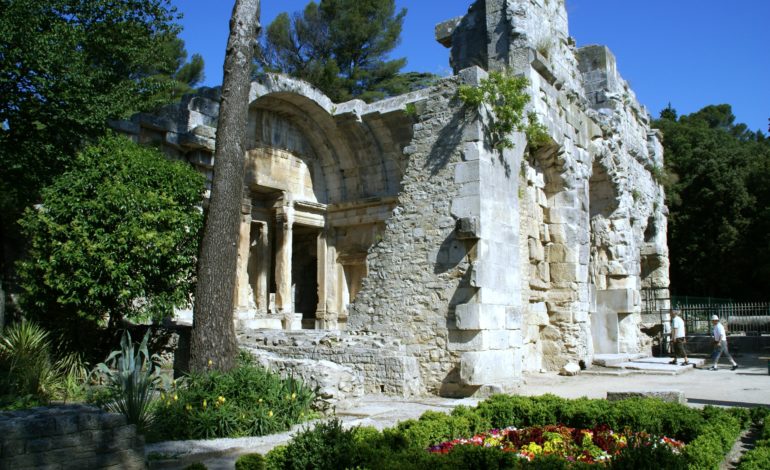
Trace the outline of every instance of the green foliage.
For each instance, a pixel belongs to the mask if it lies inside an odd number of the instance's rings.
[[[525,120],[524,110],[531,97],[526,93],[529,82],[524,76],[513,76],[499,72],[490,72],[489,77],[481,80],[480,85],[476,86],[462,85],[459,90],[459,97],[467,105],[477,108],[482,105],[490,106],[493,116],[487,130],[492,144],[496,148],[500,150],[513,147],[513,143],[510,139],[510,134],[514,132],[524,132],[530,145],[536,148],[545,144],[550,140],[546,130],[539,122],[534,112],[528,113]]]
[[[738,470],[757,470],[770,468],[770,420],[767,419],[767,414],[765,413],[763,417],[764,421],[759,438],[755,443],[754,448],[745,454],[739,463]],[[767,411],[767,408],[761,407],[757,409],[760,409]]]
[[[260,454],[256,453],[242,455],[238,458],[235,463],[235,470],[264,470],[266,466],[264,457]]]
[[[532,397],[497,395],[482,402],[475,408],[458,407],[450,416],[428,411],[417,420],[406,421],[395,427],[379,432],[372,428],[343,429],[339,422],[329,422],[306,431],[288,444],[273,450],[266,457],[266,467],[270,469],[311,468],[323,469],[342,468],[395,469],[455,469],[504,468],[571,469],[590,468],[585,464],[566,461],[555,456],[539,456],[530,463],[492,447],[456,446],[447,454],[429,454],[425,449],[441,440],[462,436],[469,437],[481,430],[511,426],[522,427],[560,422],[568,426],[591,427],[600,424],[608,424],[614,429],[628,429],[683,439],[688,442],[682,454],[671,453],[666,446],[631,445],[622,451],[608,467],[615,469],[648,469],[715,468],[729,449],[750,414],[745,410],[707,407],[701,410],[653,399],[637,399],[612,402],[585,399],[567,400],[551,395]],[[314,453],[316,448],[322,449],[319,454]]]
[[[314,395],[312,391],[298,380],[291,378],[283,379],[278,375],[256,365],[247,353],[240,356],[238,367],[227,372],[211,371],[201,374],[190,374],[176,390],[164,396],[156,411],[156,419],[149,438],[155,440],[173,440],[227,437],[259,436],[285,431],[293,425],[308,419]]]
[[[32,322],[22,322],[8,326],[4,329],[0,338],[0,407],[18,409],[47,404],[51,399],[66,400],[81,398],[84,394],[85,368],[77,355],[69,354],[55,362],[51,357],[52,346],[48,332]]]
[[[291,468],[338,469],[351,468],[355,466],[354,455],[355,439],[353,430],[345,430],[340,420],[334,419],[320,423],[311,429],[307,429],[295,436],[291,443],[282,454],[282,468]]]
[[[668,220],[668,240],[671,264],[670,272],[672,289],[677,293],[700,296],[727,297],[742,300],[764,300],[766,296],[766,280],[770,275],[770,247],[766,235],[770,229],[770,141],[760,132],[749,132],[744,124],[736,124],[729,105],[708,106],[693,114],[678,117],[675,110],[668,107],[652,125],[662,130],[666,165],[664,174],[672,177],[655,178],[665,185],[670,213]]]
[[[63,330],[70,329],[74,338],[83,333],[83,323],[92,327],[110,319],[113,323],[123,317],[138,319],[162,317],[171,313],[172,307],[187,304],[192,287],[202,215],[199,206],[203,189],[203,178],[188,166],[170,161],[156,150],[139,146],[124,138],[108,137],[83,151],[72,169],[43,191],[43,203],[39,209],[28,209],[20,223],[30,241],[27,259],[19,264],[20,284],[24,291],[22,302],[26,312],[42,323]]]
[[[112,412],[122,414],[126,417],[129,424],[135,424],[140,432],[146,432],[153,420],[152,404],[155,394],[163,386],[159,368],[149,353],[147,345],[150,333],[146,333],[141,343],[137,347],[132,341],[130,333],[126,331],[121,339],[120,350],[114,351],[110,354],[105,362],[98,364],[94,372],[100,375],[106,382],[107,387],[111,390],[113,399],[106,404],[106,409]]]
[[[749,409],[750,414],[752,422],[756,424],[760,423],[764,421],[765,427],[768,431],[768,435],[762,438],[770,439],[770,422],[765,419],[770,413],[770,407],[764,406],[756,406]]]
[[[198,462],[197,462],[184,467],[184,470],[207,470],[207,468],[205,464]]]
[[[436,77],[429,74],[410,73],[401,75],[397,73],[406,65],[406,59],[387,60],[387,55],[398,45],[406,10],[396,13],[394,0],[321,0],[320,3],[310,2],[301,13],[291,16],[287,13],[280,14],[266,29],[264,42],[257,54],[257,61],[263,71],[283,73],[306,80],[320,89],[335,102],[343,102],[355,97],[368,101],[372,101],[428,86]]]
[[[707,422],[696,437],[688,443],[684,450],[683,455],[687,463],[687,469],[702,469],[717,468],[727,452],[731,449],[741,430],[741,419],[731,410],[710,407],[706,407],[702,412]]]
[[[756,447],[745,454],[737,468],[739,470],[767,470],[770,466],[770,443],[765,442],[762,446],[758,445]]]
[[[178,17],[168,0],[3,0],[0,10],[0,109],[0,145],[3,154],[0,163],[0,207],[4,214],[35,201],[39,190],[68,168],[73,157],[84,141],[97,137],[106,127],[108,119],[125,117],[136,111],[151,109],[167,101],[171,85],[164,77],[176,70],[178,57],[168,43],[175,40],[179,28],[173,23]]]
[[[686,467],[684,456],[680,454],[676,454],[672,452],[664,446],[653,446],[631,445],[623,450],[619,455],[613,458],[610,468],[614,470],[656,470],[663,469],[678,470]]]
[[[417,420],[409,420],[401,422],[396,426],[395,431],[408,445],[423,449],[434,444],[460,437],[472,435],[488,428],[486,420],[477,416],[465,409],[461,409],[459,412],[448,415],[444,413],[432,411],[427,411]]]

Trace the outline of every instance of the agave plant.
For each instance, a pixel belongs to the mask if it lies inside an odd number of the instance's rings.
[[[38,325],[25,321],[6,327],[0,340],[0,367],[3,373],[1,389],[4,395],[13,395],[17,397],[32,396],[40,398],[46,401],[50,397],[56,374],[49,354],[51,345],[48,333]]]
[[[132,341],[130,333],[126,331],[121,339],[121,350],[114,351],[110,354],[105,362],[97,365],[94,372],[99,374],[106,379],[107,385],[113,393],[113,400],[106,404],[106,408],[110,411],[125,415],[130,424],[135,424],[139,430],[145,431],[151,423],[153,418],[151,405],[157,390],[162,386],[162,380],[156,357],[150,356],[147,345],[150,333],[146,333],[141,343],[137,346]]]

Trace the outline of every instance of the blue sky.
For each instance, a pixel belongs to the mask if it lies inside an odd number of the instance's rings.
[[[691,113],[709,104],[731,103],[738,122],[747,123],[751,129],[767,131],[770,114],[770,48],[770,0],[735,0],[728,2],[717,0],[567,0],[571,34],[579,45],[606,44],[617,57],[619,70],[654,117],[669,103],[681,114]],[[400,46],[393,52],[392,57],[407,57],[406,71],[422,71],[445,75],[449,74],[448,51],[433,40],[433,27],[439,22],[464,14],[472,0],[396,0],[397,7],[408,9]],[[234,0],[171,0],[182,14],[183,38],[189,53],[202,53],[206,63],[206,85],[213,86],[221,83],[223,59],[228,31],[228,22]],[[262,24],[267,25],[281,11],[300,11],[310,0],[262,0]]]

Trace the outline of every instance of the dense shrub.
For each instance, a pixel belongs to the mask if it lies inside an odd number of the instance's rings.
[[[305,430],[297,435],[288,446],[282,448],[275,453],[269,463],[277,468],[304,469],[342,469],[355,467],[355,445],[354,430],[344,430],[341,421],[336,419],[320,423],[313,428]]]
[[[739,464],[738,470],[762,470],[770,468],[770,419],[767,418],[769,409],[762,407],[752,409],[752,415],[764,420],[760,433],[759,439],[755,443],[755,447],[744,455]]]
[[[134,320],[160,319],[172,313],[173,307],[188,304],[194,278],[199,237],[203,216],[199,208],[204,189],[204,178],[188,165],[171,161],[156,149],[141,146],[123,137],[108,136],[82,150],[69,170],[42,191],[42,205],[28,208],[19,223],[29,240],[27,257],[18,264],[19,284],[23,292],[21,300],[26,314],[69,338],[74,346],[92,342],[91,334],[100,326],[116,324],[122,317]]]
[[[288,430],[291,426],[307,419],[314,396],[313,392],[299,381],[292,378],[283,379],[278,375],[258,366],[247,353],[240,355],[238,366],[229,372],[210,371],[206,373],[189,375],[177,389],[163,396],[156,410],[156,420],[148,437],[151,440],[166,440],[253,436],[260,436]]]
[[[716,468],[733,445],[742,429],[741,420],[735,415],[743,415],[734,411],[706,406],[702,412],[707,422],[695,439],[688,443],[683,454],[690,469],[701,469]]]
[[[306,431],[287,445],[273,450],[266,457],[266,469],[308,468],[321,469],[344,468],[391,469],[574,469],[589,468],[588,464],[567,461],[554,455],[538,455],[531,463],[494,447],[456,445],[447,454],[431,454],[425,450],[428,446],[459,437],[469,437],[491,428],[502,428],[513,425],[519,428],[558,423],[580,428],[608,424],[618,430],[626,429],[690,441],[680,455],[672,452],[666,447],[649,440],[643,445],[630,445],[612,460],[609,469],[705,469],[716,468],[751,415],[745,410],[707,408],[699,410],[651,399],[636,399],[612,402],[585,399],[567,400],[551,395],[532,397],[496,395],[481,403],[475,408],[459,407],[450,415],[429,411],[416,420],[408,420],[393,428],[379,432],[372,428],[356,428],[346,431],[337,423],[323,425]]]
[[[241,455],[235,462],[235,470],[265,470],[265,460],[262,455],[257,453]]]

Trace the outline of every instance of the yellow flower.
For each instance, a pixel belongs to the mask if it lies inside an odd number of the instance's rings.
[[[262,403],[263,401],[264,400],[260,398],[259,400],[258,398],[258,403]]]
[[[213,364],[213,362],[210,358],[208,361],[208,365],[210,368]]]
[[[192,406],[189,404],[188,403],[185,407],[186,411],[188,411],[188,412],[192,410]]]
[[[205,410],[207,407],[207,401],[208,400],[204,399],[202,405],[202,406]]]
[[[176,394],[173,395],[173,400],[176,401],[178,401],[178,395]]]
[[[225,397],[221,396],[219,396],[217,400],[219,401],[217,402],[224,403],[226,401]]]
[[[271,409],[268,413],[268,416],[271,417],[273,416],[273,413]]]
[[[295,400],[297,395],[295,394],[297,393],[292,393],[291,398],[293,400]]]

